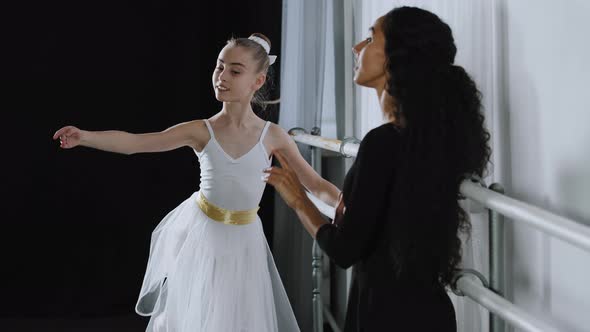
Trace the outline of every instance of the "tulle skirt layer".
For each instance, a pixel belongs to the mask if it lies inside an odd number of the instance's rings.
[[[267,243],[258,216],[255,222],[245,225],[228,225],[212,220],[203,213],[196,203],[198,191],[182,203],[165,217],[152,233],[149,259],[140,294],[135,310],[138,314],[151,317],[146,331],[153,332],[195,332],[199,331],[216,332],[284,332],[299,331],[295,318]]]

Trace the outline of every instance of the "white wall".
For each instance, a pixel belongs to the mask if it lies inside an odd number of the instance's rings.
[[[495,146],[498,180],[506,184],[508,195],[542,207],[556,213],[590,225],[590,1],[582,0],[553,1],[545,0],[497,0],[500,62],[499,89],[501,100],[497,125],[494,130],[495,140],[504,143],[503,147]],[[554,323],[565,331],[590,331],[590,253],[543,234],[529,227],[509,222],[507,255],[509,265],[508,278],[514,302]]]

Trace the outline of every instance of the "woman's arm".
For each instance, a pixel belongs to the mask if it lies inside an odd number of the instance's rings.
[[[343,268],[347,268],[367,255],[375,244],[379,233],[383,231],[384,221],[388,207],[391,203],[391,185],[395,168],[395,159],[397,148],[396,137],[381,126],[378,131],[373,130],[367,134],[361,143],[355,163],[351,169],[354,173],[350,187],[346,187],[346,210],[343,215],[342,219],[338,225],[325,222],[316,207],[302,192],[301,185],[288,165],[290,161],[283,158],[279,158],[282,167],[273,167],[267,171],[270,175],[266,181],[273,185],[290,207],[294,209],[306,229],[315,238],[322,249],[336,264]],[[384,142],[388,142],[389,149],[383,149]]]
[[[291,165],[291,161],[288,161],[281,151],[273,151],[282,167],[271,167],[264,170],[265,174],[263,180],[275,187],[289,207],[294,209],[303,225],[310,235],[315,238],[318,230],[321,226],[327,223],[322,215],[311,200],[307,196],[300,180]]]
[[[136,134],[116,130],[100,131],[85,131],[72,126],[67,126],[62,128],[55,133],[53,137],[55,139],[59,138],[61,143],[61,148],[68,149],[78,146],[84,146],[101,150],[129,155],[129,154],[149,152],[160,152],[172,150],[183,146],[198,147],[199,143],[207,139],[203,137],[208,135],[206,128],[201,124],[202,120],[196,120],[178,124],[160,132]]]
[[[305,188],[311,192],[315,196],[330,206],[336,206],[338,202],[338,198],[340,191],[336,186],[323,178],[312,168],[302,156],[295,142],[292,138],[282,127],[273,124],[269,129],[269,138],[272,142],[273,150],[282,152],[283,157],[287,159],[289,164]]]

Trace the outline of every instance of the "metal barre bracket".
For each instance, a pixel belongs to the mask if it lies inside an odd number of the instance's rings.
[[[457,273],[453,279],[452,285],[451,289],[454,294],[458,296],[465,296],[465,294],[458,289],[457,289],[456,285],[459,279],[464,276],[468,274],[474,275],[476,277],[480,280],[482,284],[485,288],[489,289],[489,284],[486,278],[479,271],[472,269],[462,269]]]
[[[291,128],[288,132],[288,134],[292,136],[299,132],[300,133],[306,134],[308,133],[304,128],[298,127],[293,127],[295,128]]]
[[[485,182],[479,175],[475,174],[471,174],[465,177],[475,183],[479,183],[482,187],[487,188],[487,186]]]
[[[475,174],[465,174],[464,177],[465,180],[468,180],[474,183],[477,183],[481,185],[482,187],[487,189],[487,186],[485,182],[479,175]],[[459,195],[458,199],[461,200],[467,199],[467,197],[466,197],[459,192],[458,197]]]
[[[345,153],[344,150],[346,144],[359,144],[361,141],[354,137],[345,137],[341,142],[339,149],[340,154],[344,157],[347,158],[351,158],[355,156],[350,155]]]

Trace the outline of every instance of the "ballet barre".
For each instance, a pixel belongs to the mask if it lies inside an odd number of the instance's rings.
[[[554,236],[590,252],[590,227],[584,225],[575,221],[552,213],[527,203],[512,198],[482,186],[481,180],[475,178],[466,180],[461,184],[460,191],[465,197],[477,202],[507,217],[526,223],[539,229],[550,235]],[[307,134],[300,128],[292,128],[289,133],[296,142],[340,153],[345,157],[356,157],[359,145],[358,140],[349,138],[342,140],[331,139]]]
[[[588,251],[590,251],[590,227],[584,225],[567,218],[557,215],[532,205],[482,187],[470,181],[464,181],[461,185],[460,189],[462,194],[466,197],[482,204],[488,208],[496,211],[507,217],[526,223],[550,235],[554,236]]]
[[[503,297],[504,289],[504,215],[514,221],[523,222],[557,238],[586,250],[590,252],[590,227],[584,225],[575,221],[552,213],[535,206],[504,195],[504,190],[500,184],[494,183],[487,188],[483,180],[477,177],[471,177],[461,183],[460,192],[464,197],[481,204],[488,209],[490,246],[490,280],[489,284],[479,272],[472,270],[464,270],[455,277],[456,295],[467,296],[490,311],[490,332],[501,332],[506,330],[503,320],[526,331],[560,331],[555,327],[529,314]],[[336,152],[345,157],[356,157],[360,141],[349,137],[343,140],[331,139],[309,134],[304,129],[297,127],[288,131],[296,142],[316,148]],[[322,324],[315,324],[323,321],[323,316],[330,312],[327,308],[319,307],[319,284],[321,280],[321,251],[314,242],[313,256],[314,280],[314,331],[319,332],[323,330]],[[310,197],[321,213],[330,218],[334,216],[334,209],[308,193]],[[333,330],[341,331],[330,314],[326,317]],[[467,275],[475,276],[482,281],[480,285]],[[320,129],[314,128],[314,132],[318,133]]]

